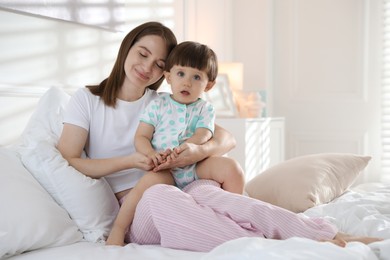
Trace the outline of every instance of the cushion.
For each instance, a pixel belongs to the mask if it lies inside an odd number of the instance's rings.
[[[276,165],[266,170],[255,177],[247,183],[245,189],[249,196],[284,208],[294,212],[302,212],[309,208],[320,204],[327,203],[339,196],[350,187],[359,174],[367,165],[371,158],[370,156],[362,156],[353,154],[337,153],[322,153],[302,156],[291,159]]]
[[[29,121],[25,130],[22,135],[22,145],[17,149],[20,153],[23,164],[56,201],[60,205],[66,210],[82,232],[85,240],[93,242],[103,242],[108,235],[119,209],[119,204],[113,192],[104,178],[98,179],[93,179],[84,175],[69,165],[56,148],[57,142],[62,130],[62,124],[63,112],[70,98],[69,94],[58,88],[54,87],[48,90],[42,97],[39,102],[36,110]]]
[[[82,234],[78,231],[78,227],[70,218],[66,211],[58,205],[51,197],[23,166],[16,153],[6,148],[0,148],[0,210],[1,214],[0,229],[0,258],[11,256],[25,251],[74,243],[82,239]]]

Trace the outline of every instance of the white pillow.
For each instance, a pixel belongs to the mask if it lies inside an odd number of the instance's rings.
[[[23,166],[15,152],[5,148],[0,148],[0,210],[1,214],[0,229],[0,258],[7,257],[27,251],[47,247],[51,247],[70,244],[81,240],[82,236],[74,222],[70,218],[66,211],[57,205],[56,203]]]
[[[36,108],[22,134],[21,139],[25,147],[33,148],[38,143],[43,140],[47,141],[56,146],[56,144],[62,131],[63,114],[70,98],[70,95],[58,87],[51,87],[40,99]]]
[[[55,147],[62,130],[62,125],[63,111],[69,100],[70,96],[61,89],[53,87],[47,91],[40,100],[37,108],[30,120],[22,136],[23,145],[19,149],[22,161],[25,166],[58,203],[68,212],[70,216],[77,224],[87,241],[96,242],[104,241],[108,235],[119,209],[119,205],[115,196],[104,178],[98,179],[93,179],[86,176],[70,166]]]
[[[343,193],[352,184],[359,174],[367,165],[371,158],[370,156],[362,156],[353,154],[339,153],[322,153],[302,156],[291,159],[276,165],[266,170],[255,177],[247,183],[245,189],[249,196],[287,209],[294,212],[302,212],[311,207],[321,204],[329,202]]]

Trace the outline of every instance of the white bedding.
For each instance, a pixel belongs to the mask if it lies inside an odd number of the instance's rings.
[[[98,243],[84,242],[79,242],[71,245],[37,250],[10,258],[11,260],[74,259],[114,260],[121,259],[163,259],[334,259],[354,259],[390,259],[390,184],[372,184],[368,185],[361,185],[353,190],[347,192],[331,203],[314,207],[308,210],[304,214],[310,216],[324,216],[344,231],[358,235],[367,235],[383,237],[387,240],[366,245],[359,242],[349,243],[344,249],[330,243],[318,242],[301,238],[293,238],[286,240],[276,240],[260,238],[243,238],[227,242],[207,253],[202,253],[162,248],[158,246],[143,246],[132,244],[122,247],[108,247]]]
[[[271,240],[256,238],[242,238],[236,240],[227,242],[208,253],[203,253],[186,251],[163,248],[156,246],[142,246],[133,244],[129,244],[124,247],[106,247],[101,245],[88,242],[80,242],[72,245],[61,247],[45,249],[27,253],[15,257],[9,258],[15,260],[35,260],[52,259],[61,260],[70,259],[75,260],[79,259],[82,260],[89,259],[100,260],[143,259],[141,260],[154,259],[184,259],[188,260],[195,259],[272,259],[331,259],[335,260],[377,259],[389,259],[390,240],[379,243],[376,243],[371,246],[366,246],[360,243],[349,243],[346,248],[341,248],[329,243],[321,243],[306,239],[298,238],[294,238],[283,241]]]

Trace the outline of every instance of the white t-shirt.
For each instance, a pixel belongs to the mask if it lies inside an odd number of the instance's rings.
[[[75,92],[70,100],[65,113],[63,122],[79,126],[87,130],[89,133],[85,148],[85,152],[89,158],[94,159],[110,158],[112,157],[128,155],[135,152],[134,141],[134,135],[139,123],[139,115],[143,112],[150,101],[158,97],[158,93],[147,88],[145,93],[139,100],[132,102],[128,102],[117,99],[116,108],[106,106],[99,96],[94,95],[86,88],[81,88]],[[138,169],[129,169],[111,174],[105,177],[112,189],[115,193],[133,187],[143,175],[145,171]]]

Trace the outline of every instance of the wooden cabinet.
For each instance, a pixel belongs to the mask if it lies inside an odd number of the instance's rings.
[[[230,132],[235,136],[237,143],[235,148],[226,155],[233,158],[240,163],[244,170],[246,181],[248,181],[258,174],[271,166],[284,161],[285,155],[284,118],[217,118],[216,123]]]

